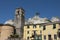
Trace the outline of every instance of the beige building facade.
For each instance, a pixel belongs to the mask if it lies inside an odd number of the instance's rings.
[[[37,24],[33,24],[25,25],[24,28],[24,34],[23,39],[28,40],[60,40],[60,23],[58,22],[54,23],[47,23]]]
[[[11,34],[12,36],[13,32],[14,26],[7,24],[0,24],[0,40],[7,40],[8,38],[8,36],[9,38]]]

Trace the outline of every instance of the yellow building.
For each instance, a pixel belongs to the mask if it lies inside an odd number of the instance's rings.
[[[57,22],[53,23],[47,23],[35,24],[29,24],[24,26],[24,34],[23,39],[26,40],[60,40],[59,37],[60,39],[60,22]]]

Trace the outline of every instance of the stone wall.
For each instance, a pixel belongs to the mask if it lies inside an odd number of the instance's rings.
[[[9,25],[3,25],[1,29],[0,40],[4,40],[8,39],[8,38],[12,33],[13,35],[13,27],[12,27]]]

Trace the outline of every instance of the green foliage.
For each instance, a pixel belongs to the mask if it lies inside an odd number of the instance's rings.
[[[11,38],[18,38],[20,36],[16,34],[13,35],[10,35]]]

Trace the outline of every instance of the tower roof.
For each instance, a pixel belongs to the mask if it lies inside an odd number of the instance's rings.
[[[26,11],[21,7],[15,9],[20,9],[24,11]]]
[[[40,15],[37,11],[35,15]]]

